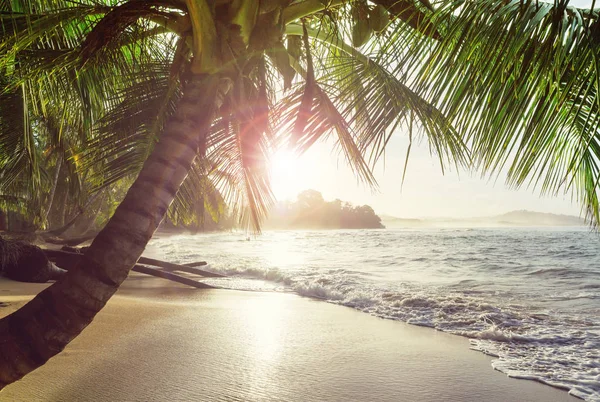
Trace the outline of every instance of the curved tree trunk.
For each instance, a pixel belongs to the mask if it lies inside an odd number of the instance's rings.
[[[0,231],[3,231],[8,229],[7,222],[7,215],[4,210],[0,209]]]
[[[62,198],[62,200],[58,214],[58,226],[61,227],[63,226],[66,220],[67,208],[67,202],[68,196],[66,192],[65,193],[64,197],[60,197]]]
[[[48,198],[47,207],[42,220],[43,223],[46,223],[51,209],[52,207],[59,177],[62,165],[62,154],[59,154],[58,156],[54,178],[50,192]]]
[[[122,283],[140,256],[165,214],[199,150],[204,151],[207,130],[210,126],[215,108],[219,85],[223,82],[217,75],[203,75],[192,78],[184,89],[184,95],[174,115],[165,126],[163,133],[153,152],[144,165],[138,177],[106,226],[97,236],[79,264],[62,279],[39,294],[31,301],[14,313],[0,320],[0,388],[19,379],[43,364],[50,358],[58,353],[88,325]]]

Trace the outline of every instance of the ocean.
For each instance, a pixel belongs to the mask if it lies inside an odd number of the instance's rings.
[[[269,231],[248,240],[246,234],[237,232],[166,236],[153,239],[145,255],[179,263],[207,260],[210,271],[228,274],[228,278],[204,281],[219,287],[251,291],[288,292],[350,307],[378,317],[431,328],[470,338],[471,348],[495,357],[492,367],[512,377],[534,380],[568,390],[573,395],[588,401],[600,401],[600,236],[586,228],[491,228],[487,229],[445,229],[290,231]]]

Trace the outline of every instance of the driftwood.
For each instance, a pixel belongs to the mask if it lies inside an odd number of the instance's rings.
[[[208,265],[206,261],[200,261],[198,262],[187,263],[181,264],[181,265],[189,267],[195,267]]]
[[[139,258],[138,263],[159,267],[169,271],[179,271],[194,274],[205,277],[227,277],[224,275],[195,268],[197,266],[204,266],[208,264],[204,261],[197,262],[186,264],[175,264],[160,260],[144,257],[143,256]],[[77,253],[83,252],[86,248],[78,248],[66,246],[62,247],[62,251]]]
[[[169,272],[164,271],[145,266],[145,265],[136,264],[132,270],[136,272],[142,273],[162,278],[194,287],[197,288],[214,289],[216,287],[200,282]]]
[[[140,264],[136,264],[131,271],[147,274],[198,288],[208,289],[216,287],[200,282],[169,272],[163,271]],[[75,266],[77,262],[84,254],[77,252],[58,250],[43,249],[43,250],[47,257],[57,265],[67,271]]]
[[[169,271],[178,271],[190,273],[200,275],[206,277],[225,277],[225,275],[220,274],[206,271],[193,267],[186,265],[175,264],[141,256],[138,261],[139,263],[151,265],[160,267],[165,269]],[[205,261],[203,265],[206,265]]]
[[[177,271],[189,273],[205,277],[225,277],[225,275],[202,270],[194,267],[199,266],[204,266],[208,264],[204,261],[186,264],[175,264],[160,260],[144,257],[143,256],[139,258],[138,263],[159,267],[169,271]],[[75,253],[79,253],[85,250],[85,248],[79,248],[64,246],[61,250]]]

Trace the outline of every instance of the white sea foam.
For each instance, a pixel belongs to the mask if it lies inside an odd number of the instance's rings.
[[[496,357],[493,367],[513,377],[531,379],[568,390],[574,395],[589,401],[600,402],[600,299],[596,291],[600,286],[600,247],[596,236],[585,231],[519,230],[493,230],[451,231],[426,230],[422,231],[334,231],[330,232],[308,231],[269,232],[249,242],[240,242],[241,234],[217,234],[157,239],[151,250],[157,257],[183,262],[205,259],[210,262],[208,269],[238,278],[261,279],[250,286],[244,281],[225,281],[227,287],[271,291],[284,290],[354,308],[379,317],[430,327],[471,338],[472,348]]]

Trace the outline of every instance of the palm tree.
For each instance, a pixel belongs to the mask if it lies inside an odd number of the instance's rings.
[[[592,219],[597,222],[598,101],[597,92],[598,30],[597,13],[566,6],[485,0],[451,1],[432,5],[427,1],[286,1],[133,0],[117,3],[42,1],[13,1],[1,14],[4,35],[0,43],[0,70],[10,79],[6,89],[43,85],[51,94],[55,88],[70,88],[82,96],[68,106],[79,105],[95,130],[84,154],[108,182],[138,173],[136,180],[102,232],[96,237],[81,264],[16,312],[0,321],[0,382],[3,386],[21,378],[60,351],[87,326],[125,279],[183,185],[185,190],[191,168],[200,177],[213,176],[218,183],[231,183],[238,189],[256,229],[268,206],[271,192],[263,168],[267,153],[282,137],[302,151],[328,133],[335,133],[340,150],[362,180],[374,184],[370,168],[381,157],[392,132],[399,127],[406,127],[412,140],[417,123],[442,163],[464,164],[470,160],[463,144],[471,146],[473,159],[483,168],[493,172],[512,158],[511,177],[519,185],[532,173],[547,174],[543,189],[577,189]],[[47,102],[58,105],[56,97]]]
[[[594,226],[600,222],[600,211],[598,207],[600,132],[600,68],[600,13],[592,0],[590,9],[579,9],[569,5],[569,0],[556,0],[554,4],[534,1],[511,2],[482,0],[470,1],[459,0],[442,3],[429,20],[435,26],[446,26],[441,39],[435,42],[428,57],[421,61],[405,59],[409,68],[420,66],[417,91],[437,106],[471,145],[474,162],[481,170],[496,173],[504,169],[508,177],[508,184],[516,188],[525,184],[540,189],[544,195],[569,195],[581,205],[588,220]],[[390,44],[389,53],[403,52],[398,44]]]
[[[14,196],[5,203],[4,208],[20,211],[29,219],[32,228],[49,227],[49,214],[54,204],[54,196],[59,182],[64,183],[63,189],[78,203],[88,198],[88,193],[83,185],[82,176],[76,167],[73,156],[80,152],[87,130],[83,113],[87,110],[72,99],[73,93],[60,86],[41,85],[37,82],[18,82],[13,74],[5,73],[1,79],[4,92],[0,98],[0,110],[4,111],[0,119],[2,138],[0,145],[0,194]]]
[[[244,187],[244,201],[250,211],[249,219],[256,227],[268,207],[270,192],[264,172],[265,154],[280,129],[294,120],[294,142],[303,148],[318,140],[323,133],[334,130],[344,154],[366,182],[374,181],[362,154],[370,147],[354,134],[352,127],[365,123],[374,105],[366,104],[361,112],[345,106],[349,99],[331,99],[316,77],[327,83],[332,80],[312,60],[338,57],[329,55],[328,48],[343,43],[336,34],[318,42],[311,39],[313,27],[335,28],[332,11],[319,1],[295,3],[274,1],[258,3],[254,1],[209,2],[204,0],[187,2],[163,1],[131,1],[112,6],[94,3],[18,2],[3,13],[2,67],[8,73],[12,86],[30,88],[41,83],[49,94],[63,87],[75,87],[74,92],[85,94],[72,103],[85,107],[87,116],[109,109],[104,118],[97,121],[100,133],[113,126],[113,142],[100,135],[88,144],[87,155],[104,165],[105,181],[139,169],[139,174],[110,221],[93,242],[82,263],[63,280],[45,290],[23,308],[0,322],[1,344],[0,382],[5,386],[47,361],[85,328],[119,286],[144,249],[193,166]],[[366,56],[358,57],[366,83],[380,85],[379,97],[396,94],[410,100],[410,104],[393,103],[392,110],[366,126],[372,132],[400,123],[409,109],[419,116],[437,148],[444,152],[448,148],[462,161],[464,157],[459,137],[434,108]],[[278,75],[282,75],[285,87],[293,85],[296,74],[296,90],[277,100]],[[288,26],[288,37],[301,36],[302,42],[290,40],[295,47],[286,50],[281,40]],[[118,117],[119,110],[133,110],[137,113]],[[116,97],[106,89],[122,89]],[[162,94],[153,93],[152,89],[163,89]],[[151,102],[154,109],[142,109]],[[136,146],[136,141],[145,143],[145,147]],[[356,116],[356,122],[349,121],[349,116]],[[340,68],[335,74],[347,74]],[[128,91],[139,96],[129,97]]]

